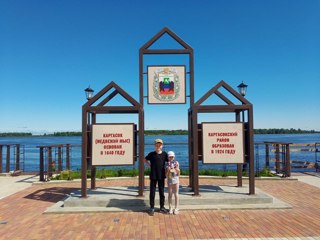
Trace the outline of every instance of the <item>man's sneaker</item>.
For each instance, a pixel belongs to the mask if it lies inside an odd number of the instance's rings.
[[[173,214],[173,209],[171,207],[169,210],[169,214]]]
[[[163,207],[161,207],[160,210],[161,213],[167,214],[168,212],[168,210]]]
[[[177,215],[179,214],[179,209],[174,209],[174,214]]]
[[[154,216],[154,208],[151,208],[149,211],[149,215],[152,216]]]

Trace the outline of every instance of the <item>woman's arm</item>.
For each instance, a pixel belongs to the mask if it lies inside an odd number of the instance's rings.
[[[168,177],[170,173],[170,166],[167,164],[166,163],[165,170],[166,177]]]
[[[177,162],[177,164],[176,171],[178,176],[180,176],[180,171],[179,162]]]

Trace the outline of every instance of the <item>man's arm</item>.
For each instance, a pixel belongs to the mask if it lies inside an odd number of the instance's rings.
[[[148,160],[144,158],[144,162],[150,169],[150,165],[151,166],[149,161]]]

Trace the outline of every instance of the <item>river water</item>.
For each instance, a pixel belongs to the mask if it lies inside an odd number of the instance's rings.
[[[39,136],[34,136],[30,137],[0,137],[0,145],[11,144],[22,144],[21,153],[21,167],[25,172],[32,171],[39,171],[39,148],[36,146],[45,145],[68,144],[73,145],[71,152],[71,168],[74,170],[81,168],[81,137],[65,137]],[[161,138],[165,141],[164,151],[168,151],[173,150],[176,154],[176,159],[179,161],[182,168],[187,169],[188,167],[188,135],[166,135],[160,136],[145,136],[145,154],[154,150],[153,143],[154,139]],[[259,142],[270,141],[294,143],[313,143],[317,142],[320,143],[320,134],[259,134],[254,136],[255,143]],[[291,159],[300,160],[307,160],[313,162],[317,159],[320,160],[320,152],[316,153],[313,151],[308,151],[304,152],[291,152]],[[213,165],[209,164],[203,164],[200,160],[199,164],[199,168],[231,169],[235,169],[235,164],[230,164],[226,165],[222,164],[217,164]],[[259,149],[255,148],[255,158],[260,168],[265,167],[264,158],[264,149]],[[14,153],[11,153],[10,170],[14,170]],[[5,169],[5,158],[6,148],[3,146],[3,169]],[[57,151],[53,150],[53,160],[57,160]],[[138,168],[138,164],[137,161],[134,165],[128,168]],[[186,143],[178,145],[174,143]],[[309,169],[309,171],[316,171],[313,169]],[[65,161],[65,157],[63,157],[63,161]]]

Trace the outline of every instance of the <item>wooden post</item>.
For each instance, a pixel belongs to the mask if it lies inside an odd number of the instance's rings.
[[[70,170],[70,144],[66,144],[66,169],[69,170]]]
[[[139,196],[143,196],[144,194],[144,185],[145,187],[144,181],[145,177],[144,176],[144,154],[144,112],[143,108],[140,109],[139,118],[139,189],[138,194]]]
[[[192,114],[192,123],[193,141],[193,164],[193,188],[194,196],[199,196],[199,180],[198,161],[199,160],[198,153],[198,134],[197,119],[197,115],[198,113],[196,108],[194,107]]]
[[[270,168],[270,164],[269,149],[269,144],[267,143],[265,143],[265,149],[266,163],[266,167],[269,168]]]
[[[139,114],[139,162],[139,180],[138,186],[139,184],[138,195],[140,197],[144,195],[144,178],[145,180],[144,173],[144,143],[144,77],[143,73],[144,71],[143,60],[144,50],[140,47],[139,54],[139,101],[140,105]]]
[[[92,190],[96,189],[96,166],[92,166],[91,164],[91,188]]]
[[[280,172],[280,152],[279,145],[278,143],[274,144],[276,145],[275,157],[276,159],[275,158],[276,162],[276,173],[279,174]]]
[[[242,176],[243,172],[242,174],[243,164],[245,163],[243,163],[237,164],[237,187],[242,187]],[[238,110],[236,113],[236,122],[240,122],[240,113]],[[244,159],[246,162],[246,155],[245,157],[246,153],[245,148],[244,146]],[[244,123],[244,117],[243,119],[243,125]],[[246,130],[248,129],[244,129],[244,133]],[[243,114],[243,111],[242,112]]]
[[[87,162],[88,156],[87,151],[88,139],[88,135],[87,130],[88,132],[87,125],[87,112],[85,107],[83,107],[82,110],[82,168],[81,187],[81,196],[82,198],[86,198],[87,196]]]
[[[7,173],[10,172],[10,145],[7,145],[6,161],[6,171]]]
[[[189,165],[188,163],[189,175],[189,186],[192,190],[193,192],[193,176],[192,171],[193,167],[193,157],[192,155],[193,151],[193,147],[192,130],[191,109],[189,109],[188,114],[188,148],[188,153],[189,159],[188,158]]]
[[[242,176],[243,164],[237,164],[237,187],[242,187]]]
[[[15,166],[15,170],[20,170],[20,144],[16,144],[16,157]]]
[[[48,170],[47,177],[49,180],[52,176],[52,147],[49,146],[48,149]]]
[[[192,170],[191,175],[192,179],[192,189],[194,193],[195,196],[199,196],[199,170],[198,163],[199,159],[198,154],[198,141],[199,143],[198,136],[198,122],[197,120],[198,116],[198,112],[194,105],[194,53],[192,48],[189,48],[189,63],[190,73],[189,77],[190,81],[189,85],[190,93],[190,109],[192,109],[190,118],[191,120],[190,127],[189,131],[192,132],[192,137],[191,142],[192,140],[192,145],[189,147],[192,147],[192,156],[188,156],[191,157],[192,165],[190,169]]]
[[[44,154],[43,147],[40,146],[40,162],[39,166],[40,165],[39,180],[40,181],[45,181],[44,174]]]
[[[63,170],[62,165],[62,147],[64,146],[60,145],[58,147],[58,171],[61,172]]]
[[[291,169],[290,154],[290,144],[286,144],[286,177],[290,177],[291,175]]]
[[[89,153],[90,151],[91,171],[91,189],[96,189],[96,166],[93,166],[92,163],[92,143],[90,145],[90,149]],[[91,127],[90,138],[90,142],[92,142],[91,137],[92,137],[92,124],[95,124],[96,122],[96,114],[94,113],[92,113],[92,122],[90,126]]]
[[[3,157],[2,148],[4,146],[0,145],[0,173],[2,173],[2,159]]]
[[[249,159],[249,195],[254,195],[255,193],[255,182],[254,163],[254,147],[253,128],[253,106],[250,104],[248,111],[248,130],[247,128],[249,138],[248,141],[249,147],[249,151],[248,155]]]

